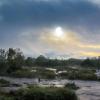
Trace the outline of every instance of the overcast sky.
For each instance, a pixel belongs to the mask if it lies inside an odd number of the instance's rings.
[[[100,0],[0,0],[0,48],[7,48],[11,47],[15,48],[19,48],[23,51],[25,55],[33,56],[37,56],[41,54],[42,54],[49,57],[77,57],[75,58],[85,57],[90,56],[88,57],[100,56]],[[58,27],[63,34],[59,38],[59,33],[58,31],[58,35],[56,31]]]

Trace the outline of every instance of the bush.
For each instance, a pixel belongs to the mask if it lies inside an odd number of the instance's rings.
[[[21,78],[25,78],[23,77],[30,78],[35,78],[36,77],[36,73],[34,72],[30,72],[30,70],[26,70],[28,69],[24,70],[18,70],[14,72],[13,72],[11,76]]]
[[[1,87],[5,87],[10,85],[10,82],[6,80],[2,79],[0,79],[0,85]]]
[[[58,75],[62,78],[70,79],[75,80],[75,79],[78,80],[97,80],[97,76],[95,75],[95,71],[94,70],[84,69],[73,69],[75,70],[72,69],[68,71],[68,72],[64,74],[62,74]]]
[[[12,97],[6,96],[7,95],[1,96],[0,94],[0,100],[16,100]]]
[[[65,83],[65,88],[69,88],[70,89],[75,90],[79,89],[78,85],[77,87],[75,83],[67,83],[66,85]]]
[[[72,91],[68,89],[61,88],[47,87],[49,88],[35,87],[31,88],[33,87],[26,89],[18,91],[17,94],[16,94],[19,99],[17,100],[77,100],[77,98],[76,94]]]

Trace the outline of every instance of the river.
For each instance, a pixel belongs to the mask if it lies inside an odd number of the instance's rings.
[[[34,79],[22,78],[16,78],[4,77],[0,77],[0,79],[4,79],[9,81],[14,84],[18,84],[21,85],[21,88],[23,88],[27,87],[27,84],[37,84],[43,86],[54,85],[54,84],[59,87],[63,86],[65,83],[74,82],[75,82],[76,85],[80,87],[81,88],[77,90],[76,93],[78,96],[79,100],[100,100],[100,82],[94,81],[87,81],[73,80],[75,81],[67,80],[41,80],[40,84],[39,82],[38,84],[38,79]],[[12,86],[14,87],[3,87],[3,90],[7,91],[12,90],[16,90],[20,88],[20,87],[16,87]]]

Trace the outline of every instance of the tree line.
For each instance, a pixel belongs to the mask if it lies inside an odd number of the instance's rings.
[[[59,67],[75,66],[89,67],[98,68],[99,68],[100,64],[100,57],[94,58],[78,59],[71,58],[66,60],[62,59],[63,60],[59,59],[51,59],[46,57],[42,55],[41,55],[36,58],[29,57],[25,57],[25,56],[21,50],[20,49],[16,49],[10,48],[8,50],[2,49],[0,49],[0,74],[9,73],[13,72],[22,68],[23,67],[35,67],[33,66],[38,67],[38,66],[41,67],[54,67],[52,68]]]

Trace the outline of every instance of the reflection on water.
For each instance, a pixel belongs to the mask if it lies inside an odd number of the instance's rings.
[[[80,89],[76,91],[76,93],[78,96],[80,100],[100,100],[100,82],[92,81],[84,81],[83,81],[76,80],[72,82],[75,82],[76,85],[80,87]],[[39,82],[38,84],[38,79],[34,79],[20,78],[16,78],[4,77],[0,77],[1,78],[5,79],[11,82],[11,83],[20,84],[24,89],[27,85],[28,84],[37,84],[41,86],[44,86],[55,85],[59,87],[61,87],[66,83],[71,82],[73,81],[67,80],[41,80],[40,84]],[[16,90],[20,88],[21,87],[6,87],[2,89],[6,91],[12,90]]]

